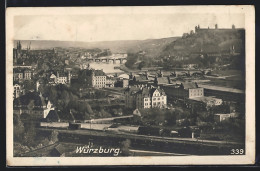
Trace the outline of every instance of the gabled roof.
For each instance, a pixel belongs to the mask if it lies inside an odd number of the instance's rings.
[[[106,74],[101,70],[94,70],[95,77],[96,76],[106,76]]]
[[[163,95],[165,95],[165,93],[163,89],[157,88],[149,88],[145,87],[141,89],[136,93],[141,93],[143,97],[148,97],[152,96],[155,91],[157,90]]]
[[[59,72],[59,77],[67,77],[67,74],[63,72]]]
[[[133,115],[141,116],[141,112],[137,109],[136,108],[133,112]]]
[[[157,79],[156,77],[157,83],[158,84],[170,84],[171,82],[169,78],[167,77],[158,77]]]
[[[57,151],[56,152],[60,154],[58,155],[60,155],[64,154],[67,150],[67,148],[61,144],[59,144],[54,148],[53,148],[51,152]]]
[[[56,121],[60,120],[60,118],[56,110],[50,110],[50,111],[47,116],[46,119],[50,121]]]
[[[93,74],[96,76],[106,76],[106,74],[101,70],[86,69],[82,70],[80,75],[91,76]]]
[[[181,86],[185,89],[189,89],[198,88],[198,87],[197,83],[193,82],[187,82],[185,83],[181,83]]]
[[[163,89],[157,88],[151,88],[150,91],[151,95],[157,90],[161,93],[159,94],[166,95]]]
[[[140,89],[139,87],[129,87],[125,89],[125,92],[129,92],[130,94],[134,94],[138,92]]]
[[[122,78],[129,79],[129,75],[127,74],[122,74],[118,76],[118,78]]]
[[[56,78],[56,75],[55,74],[51,74],[50,78]]]
[[[136,93],[138,93],[142,94],[143,97],[149,97],[151,94],[151,90],[147,88],[143,88]]]
[[[144,75],[138,75],[140,76],[137,75],[133,77],[136,79],[134,80],[139,81],[148,81],[148,79],[149,81],[148,76]]]

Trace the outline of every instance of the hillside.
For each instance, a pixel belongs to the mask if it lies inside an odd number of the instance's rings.
[[[177,37],[171,37],[169,38],[154,39],[140,40],[127,40],[113,41],[91,42],[86,42],[66,41],[62,41],[40,40],[22,40],[21,43],[23,48],[26,48],[30,43],[31,41],[31,48],[34,49],[47,49],[57,47],[64,47],[62,48],[74,47],[90,49],[94,48],[105,49],[109,49],[114,53],[135,53],[140,51],[144,51],[149,55],[155,56],[161,52],[167,45],[177,39]],[[17,41],[14,41],[14,45],[16,45]]]
[[[201,29],[203,30],[199,30],[195,33],[185,34],[180,38],[175,41],[174,41],[165,47],[160,55],[161,56],[166,56],[170,55],[172,56],[176,55],[185,56],[190,56],[190,54],[195,53],[201,52],[206,53],[214,53],[229,52],[230,48],[234,46],[236,52],[242,52],[244,51],[245,31],[242,29],[207,29]]]

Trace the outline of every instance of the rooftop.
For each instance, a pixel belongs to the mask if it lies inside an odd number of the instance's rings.
[[[215,90],[234,93],[244,94],[245,92],[243,90],[232,88],[226,87],[222,87],[213,85],[199,84],[199,86],[206,89]]]
[[[164,90],[159,88],[153,87],[130,87],[132,88],[128,88],[124,91],[128,91],[132,94],[138,94],[136,93],[141,94],[145,97],[148,97],[152,95],[156,89],[157,90],[162,94],[165,95],[165,94]]]
[[[201,96],[203,97],[198,97],[188,98],[191,100],[200,101],[205,103],[211,101],[219,100],[220,99],[212,96]]]
[[[157,79],[156,77],[157,84],[170,84],[171,83],[171,79],[170,81],[169,77],[158,77]]]
[[[182,85],[181,86],[185,89],[189,89],[198,88],[198,87],[197,83],[193,82],[184,82],[180,84]]]

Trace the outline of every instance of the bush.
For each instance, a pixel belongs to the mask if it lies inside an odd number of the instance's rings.
[[[130,154],[129,148],[131,144],[131,141],[128,139],[125,140],[121,142],[121,147],[122,155],[127,156],[131,155]]]

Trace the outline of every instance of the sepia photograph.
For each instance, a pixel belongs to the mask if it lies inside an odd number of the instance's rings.
[[[59,7],[7,8],[6,13],[6,79],[7,166],[49,166],[89,165],[175,165],[220,164],[254,164],[255,158],[255,61],[254,6],[191,6],[115,7]]]

